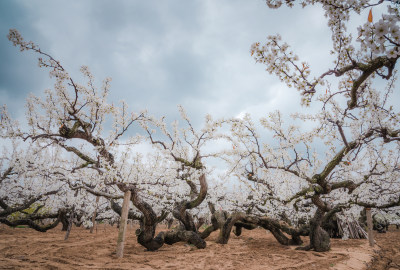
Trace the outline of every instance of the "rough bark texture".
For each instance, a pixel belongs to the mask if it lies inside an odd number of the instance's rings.
[[[230,235],[232,228],[237,221],[241,220],[245,217],[244,213],[238,212],[240,213],[234,213],[229,216],[225,215],[227,214],[220,215],[219,224],[220,228],[220,232],[218,237],[216,241],[216,243],[223,244],[227,244],[229,240]],[[226,220],[222,220],[222,217],[226,218],[224,219]]]
[[[340,238],[342,237],[339,231],[339,227],[337,222],[337,218],[336,214],[329,215],[331,214],[327,213],[326,213],[323,219],[321,227],[329,234],[330,238]]]
[[[193,217],[187,210],[193,209],[194,208],[201,204],[204,200],[207,194],[207,190],[208,188],[205,176],[206,175],[202,174],[199,179],[200,185],[200,191],[195,199],[191,201],[185,201],[178,203],[175,207],[173,211],[173,216],[180,221],[181,221],[184,226],[186,231],[191,231],[196,232],[197,230]]]
[[[67,240],[69,237],[72,227],[72,225],[74,217],[74,212],[72,211],[68,220],[68,225],[65,236],[64,240]]]
[[[329,235],[326,231],[321,228],[321,225],[324,213],[321,209],[317,209],[316,213],[313,219],[311,220],[310,225],[310,242],[311,246],[315,251],[320,252],[329,251],[330,249],[330,239]]]
[[[313,218],[310,222],[310,243],[308,246],[299,248],[297,249],[305,250],[309,250],[313,249],[318,252],[322,252],[329,251],[330,249],[330,239],[329,235],[326,231],[321,228],[321,226],[324,216],[324,211],[318,208]]]
[[[141,200],[138,195],[136,190],[134,188],[130,191],[132,192],[131,199],[133,203],[138,210],[142,212],[144,218],[140,222],[140,229],[137,230],[136,233],[138,243],[145,247],[150,251],[158,250],[164,243],[164,233],[162,232],[156,237],[154,237],[157,223],[157,215],[149,204]]]
[[[60,217],[60,220],[62,224],[62,231],[67,231],[69,226],[69,217],[66,212],[63,212]]]
[[[209,226],[205,228],[203,232],[199,232],[199,234],[202,239],[206,239],[210,234],[218,229],[218,227],[214,227],[213,225],[209,225]]]
[[[245,222],[251,224],[260,226],[265,229],[270,231],[280,244],[285,245],[300,245],[303,243],[300,236],[308,235],[307,227],[303,226],[299,228],[295,228],[281,221],[266,217],[258,218],[250,217],[246,217]],[[288,234],[291,238],[287,237],[284,233]]]
[[[233,229],[233,233],[237,236],[240,236],[242,232],[242,228],[244,228],[248,230],[252,230],[257,228],[259,226],[252,224],[251,224],[240,222],[236,222]]]
[[[94,212],[92,216],[92,226],[90,230],[90,233],[93,233],[93,231],[96,226],[96,219],[98,206],[99,198],[101,197],[97,196],[96,197],[96,204]]]
[[[233,231],[236,236],[240,236],[243,228],[250,230],[254,229],[260,226],[268,230],[272,233],[279,243],[283,245],[300,245],[303,243],[300,236],[305,236],[309,234],[309,230],[308,226],[302,226],[299,228],[295,228],[284,222],[282,222],[266,217],[254,217],[241,212],[237,212],[229,214],[225,211],[215,211],[213,206],[209,207],[213,214],[211,218],[212,225],[209,226],[200,234],[203,239],[207,238],[213,231],[220,229],[220,232],[216,242],[222,244],[227,244],[233,227]],[[290,235],[289,239],[284,233]]]
[[[129,218],[139,219],[140,228],[136,231],[137,241],[149,251],[153,251],[157,250],[165,244],[172,244],[181,241],[185,241],[199,248],[206,248],[206,243],[198,232],[192,215],[186,211],[197,206],[203,202],[207,194],[207,183],[204,173],[200,178],[200,191],[195,198],[190,201],[185,201],[178,203],[173,211],[174,217],[181,221],[184,227],[184,230],[174,230],[166,232],[161,232],[155,237],[156,225],[166,218],[169,212],[163,212],[159,218],[150,205],[141,199],[135,187],[126,185],[122,183],[118,184],[119,189],[124,192],[131,190],[131,200],[133,204],[142,214],[140,217],[131,212],[127,214]],[[111,208],[121,216],[121,207],[113,201],[111,201]]]
[[[177,242],[179,242],[183,241],[193,245],[200,249],[204,249],[206,247],[206,243],[200,236],[200,235],[195,232],[191,231],[175,230],[177,231],[173,230],[165,233],[165,243],[169,245],[171,245]]]
[[[174,222],[173,218],[169,218],[168,220],[167,218],[167,228],[170,229],[171,229],[171,228],[173,224],[173,220]]]
[[[134,189],[132,191],[131,199],[133,203],[143,215],[143,219],[140,220],[140,229],[136,230],[137,242],[148,249],[146,250],[153,251],[157,250],[165,244],[170,244],[170,245],[177,242],[184,241],[194,245],[198,248],[206,248],[206,243],[196,232],[192,231],[178,230],[174,230],[167,232],[160,232],[156,237],[155,234],[156,226],[161,220],[165,218],[166,213],[163,218],[157,217],[157,216],[151,206],[147,203],[141,200]]]

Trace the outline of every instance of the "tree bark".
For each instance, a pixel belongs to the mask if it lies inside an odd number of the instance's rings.
[[[132,192],[131,199],[136,208],[143,214],[143,218],[140,221],[140,229],[136,230],[136,234],[138,243],[145,247],[148,251],[153,251],[157,250],[165,244],[172,244],[177,242],[184,241],[194,245],[198,248],[206,248],[206,242],[195,231],[179,230],[174,230],[167,232],[160,232],[155,238],[155,232],[157,224],[165,218],[167,214],[164,213],[161,217],[158,217],[150,205],[142,200],[138,195],[136,190],[132,187]]]
[[[330,239],[329,235],[326,231],[322,229],[321,225],[324,217],[324,211],[319,208],[317,208],[316,212],[313,218],[310,222],[310,242],[309,246],[297,248],[299,249],[304,250],[309,250],[313,249],[318,252],[322,252],[329,251],[330,249]]]
[[[203,249],[206,247],[206,243],[200,236],[200,235],[195,232],[191,231],[177,230],[171,230],[173,231],[166,232],[165,235],[165,243],[169,245],[171,245],[177,242],[181,242],[182,241],[186,242],[195,246],[199,249]]]
[[[72,210],[70,214],[70,216],[68,222],[68,228],[67,228],[64,240],[67,240],[69,238],[70,232],[72,228],[73,221],[74,215],[74,210]]]
[[[242,233],[242,228],[244,228],[248,230],[252,230],[257,228],[257,225],[245,223],[243,222],[238,221],[240,222],[236,222],[234,226],[233,232],[236,236],[240,236]]]
[[[308,231],[303,227],[295,228],[281,221],[266,217],[258,218],[252,218],[250,217],[245,219],[246,222],[251,224],[252,223],[256,225],[260,226],[267,230],[269,230],[280,244],[285,245],[301,245],[303,242],[300,237],[302,235],[307,235]],[[287,237],[283,232],[291,236],[291,238]]]
[[[202,174],[199,179],[200,185],[200,191],[195,199],[191,201],[184,201],[177,204],[172,213],[174,217],[180,221],[181,221],[184,226],[186,231],[191,231],[195,232],[197,231],[196,226],[192,215],[186,211],[196,207],[201,204],[204,200],[207,194],[208,185],[207,184],[206,178],[204,174]]]
[[[233,225],[238,221],[244,218],[246,214],[242,213],[238,212],[239,213],[234,213],[227,218],[226,219],[223,223],[220,224],[220,232],[218,237],[216,241],[216,243],[223,244],[227,244],[229,240],[230,235]]]
[[[59,223],[61,219],[61,215],[63,214],[63,211],[60,211],[59,214],[55,215],[53,214],[37,216],[34,218],[26,218],[13,221],[12,222],[6,219],[7,218],[1,218],[0,216],[0,223],[3,223],[7,225],[7,226],[14,227],[21,225],[26,225],[35,230],[41,232],[45,232],[48,230],[55,228]],[[41,220],[46,219],[49,218],[57,218],[55,221],[49,224],[44,226],[39,225],[33,221],[37,220]]]
[[[62,231],[67,231],[69,226],[69,217],[68,219],[67,214],[66,212],[62,212],[60,218],[60,220],[62,224]]]
[[[252,230],[260,226],[270,231],[280,244],[285,245],[301,245],[303,242],[299,236],[304,236],[309,234],[309,230],[303,226],[299,228],[295,228],[285,223],[266,217],[260,218],[247,215],[241,212],[236,212],[229,215],[226,211],[215,211],[213,205],[210,209],[214,209],[211,219],[212,225],[208,226],[204,231],[200,233],[201,238],[205,239],[214,231],[220,229],[219,235],[215,243],[227,244],[233,227],[234,227],[233,231],[236,236],[240,236],[242,232],[242,228]],[[288,238],[283,232],[289,234],[292,238]]]
[[[203,232],[199,232],[199,234],[202,239],[206,239],[210,234],[218,229],[218,227],[213,227],[215,226],[211,225],[206,228],[205,229]]]
[[[167,220],[167,228],[170,229],[171,229],[173,222],[173,218],[171,218]]]
[[[99,198],[101,197],[97,196],[96,197],[96,204],[94,212],[92,218],[92,226],[90,230],[90,233],[93,233],[93,231],[96,225],[96,219],[98,206]]]

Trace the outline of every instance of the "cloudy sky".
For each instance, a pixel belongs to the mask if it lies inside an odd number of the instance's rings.
[[[279,33],[295,50],[302,60],[310,61],[311,68],[326,69],[331,63],[328,53],[331,46],[331,37],[322,9],[318,7],[270,10],[263,0],[196,0],[100,1],[60,1],[56,0],[12,1],[0,1],[0,103],[7,104],[14,117],[22,117],[24,100],[29,93],[41,94],[44,89],[53,87],[46,70],[38,68],[35,56],[32,52],[20,52],[5,38],[10,28],[17,28],[26,40],[32,40],[55,58],[59,59],[76,81],[82,80],[79,70],[81,65],[89,66],[99,85],[106,76],[112,77],[111,98],[113,102],[124,98],[135,112],[144,109],[157,116],[165,115],[171,121],[178,118],[177,104],[183,105],[192,119],[199,125],[207,112],[216,117],[232,117],[248,112],[257,118],[279,108],[286,113],[304,109],[299,106],[300,101],[294,89],[288,89],[273,76],[266,73],[264,65],[256,64],[249,52],[251,44],[257,41],[264,42],[268,35]]]

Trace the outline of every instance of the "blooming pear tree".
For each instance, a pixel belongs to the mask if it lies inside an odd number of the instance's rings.
[[[128,219],[139,220],[140,227],[136,232],[137,242],[152,252],[164,245],[184,241],[201,248],[207,247],[205,240],[213,231],[220,230],[217,243],[227,244],[232,228],[236,235],[241,235],[242,228],[253,229],[260,226],[272,232],[279,243],[286,245],[301,245],[301,236],[310,235],[310,245],[304,248],[322,251],[330,250],[330,237],[325,226],[334,214],[343,211],[359,211],[361,207],[384,209],[400,205],[400,121],[399,105],[394,101],[400,33],[399,24],[400,15],[392,1],[347,0],[333,1],[302,0],[302,6],[322,5],[332,34],[332,50],[327,60],[334,58],[332,66],[323,72],[313,70],[311,63],[302,62],[280,35],[268,36],[266,44],[256,43],[251,46],[251,54],[257,63],[265,64],[268,72],[300,92],[302,105],[319,109],[312,114],[300,113],[293,114],[289,124],[282,113],[275,111],[255,124],[248,114],[241,118],[214,120],[207,115],[204,126],[198,130],[189,119],[182,107],[178,107],[184,124],[175,121],[170,128],[164,118],[158,119],[149,116],[147,112],[131,113],[124,101],[118,106],[107,102],[111,79],[106,79],[98,90],[94,78],[87,67],[80,68],[86,82],[82,84],[72,78],[60,62],[31,42],[25,42],[17,30],[11,29],[8,36],[9,40],[22,51],[29,50],[39,54],[39,66],[48,69],[51,77],[55,79],[54,89],[46,90],[43,98],[31,95],[27,100],[26,124],[24,128],[10,117],[5,106],[1,110],[1,138],[29,146],[24,150],[14,150],[1,156],[0,173],[0,221],[11,226],[24,224],[43,231],[55,226],[60,220],[70,227],[72,220],[89,224],[99,216],[124,216],[121,201],[125,194],[130,194],[129,200],[133,205],[127,212]],[[219,184],[213,183],[214,189],[209,191],[209,179],[214,178],[210,164],[205,162],[212,158],[224,158],[229,166],[225,179],[235,179],[238,189],[225,191]],[[170,213],[182,223],[179,228],[154,234],[157,226]],[[43,217],[39,210],[50,208],[55,222],[46,227],[41,227],[35,222]],[[351,16],[365,16],[365,23],[359,27],[355,35],[347,29]],[[193,214],[203,215],[211,211],[211,224],[200,233],[199,228],[202,221]],[[267,0],[267,6],[278,9],[284,3],[290,7],[296,4],[294,0]],[[137,152],[138,143],[151,147],[151,153],[145,156]],[[226,140],[232,149],[214,150],[218,140]],[[141,127],[147,136],[131,135],[133,126]],[[8,217],[15,212],[23,212],[21,221],[13,221]],[[388,11],[378,16],[373,12],[385,4]],[[36,203],[32,214],[25,211]],[[102,207],[94,208],[100,200]]]
[[[400,136],[398,107],[390,99],[394,89],[396,66],[399,55],[399,11],[391,4],[387,4],[387,12],[374,24],[371,8],[388,3],[383,1],[373,2],[367,1],[302,1],[302,6],[321,4],[332,33],[333,48],[331,52],[335,57],[332,68],[313,78],[311,65],[305,62],[299,62],[299,58],[282,39],[279,35],[270,36],[265,44],[256,43],[251,46],[251,53],[257,62],[266,65],[268,72],[277,76],[290,87],[294,87],[301,93],[303,105],[309,106],[312,102],[321,104],[321,110],[315,115],[295,114],[292,121],[312,122],[313,128],[307,133],[294,125],[284,126],[283,118],[279,112],[270,114],[268,119],[262,119],[260,123],[276,141],[277,145],[269,145],[262,142],[257,130],[249,117],[242,120],[232,121],[232,131],[241,147],[236,159],[242,166],[242,173],[248,180],[260,182],[276,196],[280,197],[274,187],[279,182],[290,181],[290,187],[283,198],[283,202],[295,204],[311,201],[317,208],[314,218],[310,222],[310,244],[307,248],[322,252],[330,249],[329,235],[320,227],[326,214],[341,208],[341,204],[332,205],[331,201],[341,196],[346,189],[352,198],[347,198],[345,205],[354,204],[371,207],[386,207],[398,205],[398,173],[396,153],[388,155],[392,159],[381,158],[389,153],[398,151]],[[370,9],[366,23],[358,28],[357,38],[353,41],[353,35],[346,30],[351,15],[360,14]],[[383,198],[371,192],[374,188],[389,187],[391,195]],[[278,8],[285,2],[289,7],[293,6],[295,1],[266,1],[269,7]],[[276,170],[286,173],[285,178],[270,180]],[[315,145],[323,143],[325,152],[323,159]],[[246,167],[248,163],[253,165],[251,171]],[[385,88],[381,79],[388,81]],[[335,79],[329,80],[333,74]]]
[[[172,130],[169,129],[163,118],[159,120],[153,118],[149,121],[142,124],[148,135],[150,141],[164,157],[174,163],[175,173],[175,179],[181,183],[188,186],[172,194],[177,195],[173,200],[175,204],[172,212],[173,216],[181,222],[182,226],[181,230],[178,230],[179,234],[186,235],[190,240],[188,241],[200,248],[204,248],[206,244],[204,240],[209,234],[201,234],[198,230],[203,219],[198,219],[197,224],[193,216],[189,210],[199,207],[206,198],[208,189],[208,184],[205,176],[209,173],[204,163],[204,159],[218,156],[218,152],[213,152],[207,153],[205,149],[209,143],[223,137],[222,135],[217,132],[221,124],[220,121],[214,121],[211,116],[207,116],[205,125],[200,131],[196,131],[183,108],[179,107],[181,117],[185,123],[185,127],[180,127],[177,121],[172,124]],[[168,242],[174,242],[179,239],[172,239],[170,236]],[[156,133],[158,130],[160,134]]]
[[[24,140],[41,141],[63,148],[66,152],[75,154],[81,161],[72,169],[71,173],[81,169],[88,169],[97,170],[101,176],[107,171],[116,175],[114,166],[115,160],[113,152],[116,152],[121,138],[131,125],[144,118],[144,112],[139,114],[129,113],[126,103],[122,102],[121,108],[107,103],[106,99],[109,92],[109,84],[111,79],[107,78],[103,83],[100,91],[94,86],[94,79],[87,67],[83,66],[81,72],[87,80],[87,86],[81,85],[75,82],[60,63],[51,56],[44,52],[32,42],[25,42],[17,30],[11,29],[8,37],[13,44],[22,50],[32,50],[40,55],[39,66],[50,69],[50,76],[55,78],[56,82],[53,90],[46,90],[44,99],[32,95],[27,100],[27,120],[30,130],[17,129],[10,125],[6,126],[8,135],[20,138]],[[103,138],[103,131],[105,120],[112,119],[112,127],[107,137]],[[132,146],[138,142],[138,137],[132,137],[123,143]],[[116,179],[105,177],[106,185],[110,182],[119,183]],[[67,144],[77,143],[79,147]]]
[[[53,90],[46,90],[44,99],[30,95],[27,101],[27,122],[29,129],[21,129],[11,123],[11,121],[5,122],[4,129],[5,136],[35,143],[59,147],[64,150],[64,154],[69,154],[73,155],[66,180],[72,190],[82,189],[94,195],[112,199],[120,199],[123,191],[132,190],[132,201],[140,211],[141,199],[135,181],[135,165],[131,163],[133,152],[131,148],[141,141],[139,136],[132,136],[122,139],[130,127],[136,123],[145,119],[145,112],[137,113],[129,113],[126,103],[122,102],[120,107],[107,103],[110,79],[105,80],[100,90],[95,87],[94,79],[87,67],[82,67],[81,72],[87,80],[87,85],[81,85],[71,78],[62,65],[50,55],[44,52],[32,42],[25,42],[18,31],[11,29],[8,36],[11,42],[22,50],[31,50],[40,55],[39,66],[50,69],[50,76],[55,78],[56,82]],[[108,136],[104,136],[104,128],[106,121],[111,121],[111,126]]]
[[[49,75],[55,79],[54,90],[45,90],[45,97],[41,98],[31,95],[27,100],[27,120],[28,129],[23,129],[11,124],[11,121],[4,122],[5,136],[16,139],[17,138],[27,142],[62,148],[65,155],[70,154],[76,158],[70,163],[69,174],[63,174],[71,187],[71,180],[74,187],[78,184],[88,192],[98,196],[112,197],[121,196],[120,194],[115,194],[116,188],[120,192],[126,190],[126,180],[118,169],[114,156],[117,151],[121,138],[131,125],[144,117],[144,113],[129,113],[126,104],[122,102],[121,107],[117,107],[112,104],[108,104],[106,100],[109,90],[110,79],[105,79],[100,91],[95,87],[94,79],[87,67],[83,66],[80,71],[87,80],[86,86],[76,83],[60,63],[50,55],[42,51],[34,42],[25,42],[17,30],[11,29],[8,36],[9,40],[22,51],[29,50],[39,54],[39,66],[50,69]],[[103,126],[108,119],[112,121],[111,131],[107,137],[103,135]],[[92,181],[92,171],[96,171],[97,177],[96,185],[88,185],[85,180]],[[123,143],[128,146],[137,143],[138,137],[131,137]],[[74,181],[74,176],[81,176],[86,173],[89,175],[82,176],[81,181]]]
[[[39,66],[50,69],[50,75],[55,78],[56,82],[53,90],[46,90],[44,99],[30,95],[27,101],[27,121],[29,129],[22,129],[10,123],[5,125],[5,134],[10,138],[15,138],[28,142],[57,147],[63,149],[65,155],[71,155],[68,173],[64,174],[65,180],[71,190],[84,190],[94,195],[115,200],[123,198],[122,193],[131,192],[130,200],[139,212],[132,211],[131,216],[141,220],[141,228],[137,233],[138,242],[150,250],[157,250],[165,243],[170,244],[180,241],[188,241],[201,248],[205,248],[205,242],[193,231],[182,231],[162,233],[154,237],[155,227],[166,215],[165,208],[171,199],[166,196],[168,190],[175,190],[179,195],[181,189],[175,181],[179,175],[189,175],[184,177],[189,182],[196,178],[200,177],[200,191],[196,191],[195,185],[190,186],[193,194],[197,192],[196,199],[181,205],[181,209],[188,209],[196,207],[204,198],[206,194],[207,184],[201,173],[193,177],[193,172],[202,170],[203,166],[200,160],[199,150],[202,140],[209,140],[210,134],[209,130],[203,132],[203,137],[198,140],[197,145],[193,145],[196,151],[191,161],[179,154],[176,159],[156,154],[148,160],[148,166],[144,166],[140,156],[135,152],[134,147],[142,140],[140,136],[127,136],[128,129],[137,123],[146,126],[147,116],[145,112],[137,114],[128,112],[127,104],[123,102],[120,107],[107,103],[110,79],[105,80],[100,90],[95,87],[94,79],[87,67],[82,67],[81,71],[87,81],[87,85],[81,85],[71,77],[60,63],[32,42],[25,42],[18,31],[11,29],[8,38],[22,50],[32,50],[40,55]],[[112,123],[110,133],[105,137],[104,132],[105,124],[109,119]],[[121,207],[114,201],[111,205],[117,213]],[[177,151],[187,151],[180,145],[176,146]],[[179,140],[179,144],[187,139],[186,134]],[[159,216],[155,213],[154,208],[162,211]],[[193,169],[181,168],[181,164]],[[186,210],[182,210],[181,214],[185,216]]]

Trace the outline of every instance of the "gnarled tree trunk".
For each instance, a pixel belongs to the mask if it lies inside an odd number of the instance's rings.
[[[175,207],[173,211],[173,216],[180,221],[181,221],[184,226],[186,231],[190,231],[197,232],[196,224],[195,223],[193,217],[187,210],[193,209],[194,208],[201,204],[204,200],[207,194],[208,185],[207,184],[206,179],[204,174],[202,174],[199,179],[200,185],[200,191],[195,199],[191,201],[185,201],[178,203]]]
[[[206,248],[206,243],[196,232],[190,231],[173,230],[168,232],[160,232],[156,237],[155,234],[156,226],[161,220],[155,213],[151,206],[147,203],[141,200],[138,196],[136,190],[133,189],[132,192],[131,199],[133,203],[143,214],[143,219],[140,220],[140,229],[136,230],[137,239],[138,243],[147,248],[147,250],[152,251],[158,250],[165,243],[170,245],[177,242],[184,241],[194,245],[198,248]]]
[[[289,225],[284,222],[276,220],[271,218],[265,217],[260,218],[256,217],[252,217],[246,216],[242,221],[241,227],[248,229],[254,228],[254,225],[263,227],[264,229],[269,230],[280,244],[285,245],[301,245],[303,242],[299,236],[309,235],[306,227],[295,228]],[[290,235],[290,238],[285,235],[284,233]],[[243,226],[243,223],[248,225],[247,227]]]
[[[329,251],[330,249],[330,239],[329,235],[321,226],[324,216],[324,211],[319,208],[317,208],[316,212],[313,218],[311,219],[310,224],[310,242],[309,246],[297,248],[299,249],[304,250],[309,250],[313,249],[318,252],[322,252]]]
[[[234,213],[228,216],[226,212],[219,211],[215,213],[216,218],[218,221],[218,223],[220,231],[219,235],[216,241],[216,243],[223,244],[227,244],[229,240],[230,235],[232,228],[237,221],[242,220],[245,216],[245,214],[240,212]]]
[[[62,212],[60,216],[60,221],[62,224],[62,231],[67,231],[69,226],[69,217],[66,212]]]
[[[207,238],[213,231],[220,229],[220,233],[215,243],[226,244],[229,242],[230,233],[233,227],[233,231],[236,236],[240,236],[242,232],[242,227],[248,230],[252,230],[260,226],[271,232],[280,244],[285,245],[301,245],[303,242],[299,236],[304,236],[309,234],[308,227],[303,226],[299,228],[295,228],[285,223],[266,217],[254,217],[241,212],[237,212],[229,214],[225,211],[216,211],[213,205],[209,203],[210,210],[212,213],[211,221],[212,225],[209,226],[200,234],[203,239]],[[290,235],[290,238],[286,236],[283,232]]]
[[[55,228],[59,223],[61,219],[61,217],[64,213],[61,209],[58,214],[33,215],[29,216],[25,218],[12,221],[10,221],[6,218],[0,217],[0,223],[6,224],[7,226],[14,227],[22,225],[26,225],[35,230],[41,232],[45,232],[48,230]],[[53,219],[56,218],[56,220],[49,224],[43,226],[36,223],[35,221],[47,219]]]
[[[165,233],[165,243],[169,245],[171,245],[177,242],[185,241],[186,242],[195,246],[200,249],[204,249],[206,247],[206,243],[200,236],[200,235],[195,232],[191,231],[179,230],[173,230]]]

